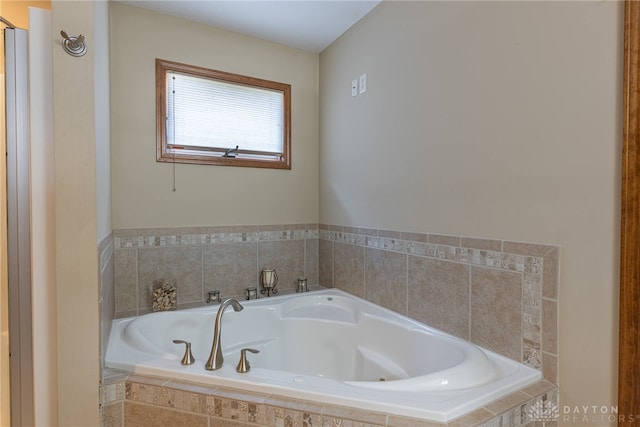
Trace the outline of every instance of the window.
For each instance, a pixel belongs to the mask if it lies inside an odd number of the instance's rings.
[[[290,124],[290,85],[261,79],[156,59],[157,158],[158,162],[167,162],[291,169]]]

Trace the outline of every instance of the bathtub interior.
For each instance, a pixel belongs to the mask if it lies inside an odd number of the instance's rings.
[[[387,411],[445,421],[498,394],[514,390],[541,378],[540,372],[527,367],[369,303],[360,301],[336,289],[298,296],[286,296],[242,302],[246,309],[240,312],[227,311],[222,318],[222,341],[225,364],[221,370],[213,372],[205,371],[201,366],[209,355],[213,336],[213,327],[217,306],[166,313],[156,313],[129,319],[121,319],[113,329],[107,352],[106,366],[143,373],[174,375],[178,378],[231,385],[238,381],[246,389],[262,391],[266,384],[268,390],[293,397],[304,396],[317,400],[317,396],[324,396],[328,403],[352,402],[363,409],[381,409],[380,401],[385,401]],[[261,353],[249,355],[252,370],[247,374],[236,374],[234,368],[242,348],[255,348]],[[179,365],[185,347],[171,343],[175,339],[190,340],[197,365],[185,367]]]
[[[222,318],[222,340],[225,358],[230,359],[244,348],[254,348],[261,353],[250,355],[252,367],[323,377],[362,386],[390,389],[406,386],[425,389],[441,388],[452,389],[470,387],[490,381],[497,376],[497,371],[485,353],[465,342],[438,334],[416,325],[398,323],[370,312],[363,313],[361,307],[349,298],[336,295],[310,295],[291,299],[273,305],[247,304],[244,311],[236,313],[229,309]],[[137,350],[178,360],[182,357],[183,347],[172,343],[174,339],[190,341],[195,360],[206,360],[210,351],[215,310],[201,310],[196,312],[184,311],[167,313],[174,319],[158,327],[162,314],[158,313],[139,318],[124,329],[124,340]],[[458,371],[464,368],[464,375],[447,376],[447,372],[454,369]],[[429,381],[425,381],[425,376],[439,373]]]

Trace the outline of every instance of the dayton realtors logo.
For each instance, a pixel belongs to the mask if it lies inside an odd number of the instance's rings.
[[[632,415],[619,414],[617,406],[582,405],[568,406],[562,406],[562,421],[565,423],[575,423],[583,425],[590,423],[599,424],[620,422],[633,423],[640,421],[640,415]]]
[[[621,422],[633,423],[640,422],[640,415],[626,415],[618,414],[618,406],[578,405],[572,406],[566,405],[559,407],[556,403],[546,400],[538,400],[528,409],[527,416],[530,421],[541,422],[543,427],[545,426],[546,422],[554,422],[561,421],[566,424],[575,424],[579,425]]]

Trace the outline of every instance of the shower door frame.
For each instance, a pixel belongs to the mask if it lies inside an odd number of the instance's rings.
[[[6,134],[7,156],[7,225],[9,309],[9,326],[11,418],[11,425],[34,426],[32,316],[31,305],[31,278],[30,157],[28,44],[27,31],[22,29],[5,29]]]

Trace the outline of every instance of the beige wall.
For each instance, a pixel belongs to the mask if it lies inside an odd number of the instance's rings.
[[[112,210],[113,229],[190,226],[310,223],[318,223],[318,55],[290,48],[117,3],[111,3],[111,80]],[[175,166],[177,192],[172,192],[173,165],[155,161],[155,89],[154,58],[160,58],[292,84],[292,167],[290,171],[251,168],[219,167],[179,164]]]
[[[95,46],[101,43],[102,32],[93,30],[96,22],[107,19],[106,11],[93,2],[54,0],[52,4],[54,49],[53,56],[54,141],[55,145],[55,202],[57,309],[58,381],[59,416],[57,425],[72,426],[99,425],[98,411],[100,370],[99,365],[98,265],[96,171],[96,108],[95,89],[96,85]],[[63,51],[56,42],[60,40],[59,32],[62,28],[71,34],[83,33],[89,43],[86,56],[78,58],[72,57]]]
[[[321,119],[320,222],[325,223],[408,231],[418,231],[546,243],[561,246],[559,295],[560,385],[562,405],[613,405],[616,401],[618,240],[619,220],[619,155],[621,143],[622,2],[384,2],[320,55]],[[349,82],[365,72],[368,77],[368,91],[352,99]]]
[[[95,35],[92,47],[94,51],[95,79],[94,77],[95,105],[96,172],[97,218],[97,237],[98,243],[111,233],[111,203],[110,120],[110,89],[109,82],[110,78],[109,55],[109,2],[105,0],[98,1],[94,0],[94,4],[96,11],[94,15],[94,27]]]
[[[113,3],[111,57],[113,228],[318,222],[351,225],[561,244],[560,317],[560,383],[564,405],[607,405],[615,402],[619,149],[622,12],[621,3],[384,3],[320,56],[323,128],[317,131],[317,56]],[[153,60],[155,56],[293,83],[294,97],[293,168],[292,172],[177,165],[177,193],[171,193],[171,166],[154,162]],[[57,164],[56,190],[58,245],[59,318],[61,424],[91,423],[97,409],[98,344],[96,240],[94,118],[93,89],[72,92],[72,87],[94,88],[91,50],[82,60],[54,52]],[[79,29],[92,37],[93,8],[90,3],[55,1],[54,28]],[[369,90],[355,99],[350,96],[350,80],[367,72]],[[318,134],[322,133],[320,208],[318,204]],[[74,359],[74,343],[84,342],[83,358]]]
[[[53,114],[52,15],[50,11],[32,7],[29,12],[29,92],[30,146],[31,240],[31,296],[33,347],[33,389],[35,425],[52,425],[57,423],[57,361],[56,306],[50,302],[56,299],[55,219]]]

